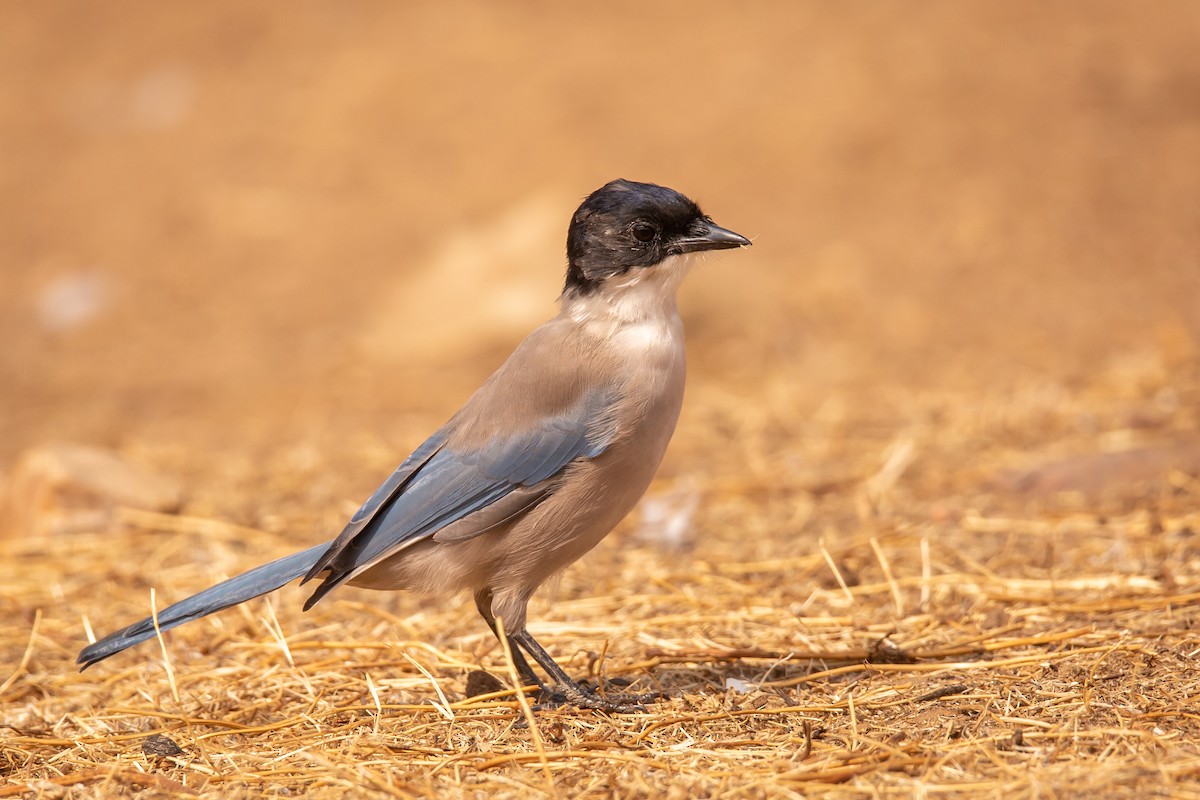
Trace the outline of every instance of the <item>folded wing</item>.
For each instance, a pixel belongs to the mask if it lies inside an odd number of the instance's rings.
[[[613,427],[608,419],[613,399],[609,391],[594,390],[581,393],[575,402],[553,414],[542,416],[517,431],[499,432],[481,444],[471,447],[453,444],[453,422],[419,449],[408,461],[421,458],[418,465],[406,471],[403,467],[361,508],[343,532],[307,574],[305,581],[325,572],[322,583],[304,605],[307,610],[332,589],[375,564],[453,524],[455,541],[478,535],[535,504],[553,487],[554,478],[573,461],[594,458],[604,452],[613,439]]]

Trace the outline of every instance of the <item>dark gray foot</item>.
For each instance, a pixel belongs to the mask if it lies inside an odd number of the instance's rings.
[[[542,691],[537,707],[541,709],[554,708],[567,705],[613,713],[636,713],[644,711],[643,703],[661,699],[661,695],[654,693],[642,695],[620,694],[601,694],[574,681],[524,628],[509,635],[514,661],[522,648],[539,664],[549,677],[554,689],[550,689],[547,684],[533,677]],[[525,670],[532,676],[532,671],[525,661]],[[619,678],[611,683],[618,684],[623,683]]]
[[[568,705],[588,709],[624,714],[645,712],[645,704],[663,699],[662,695],[656,692],[637,694],[624,693],[618,694],[609,693],[602,695],[579,684],[571,684],[554,691],[543,692],[535,709],[553,709]]]

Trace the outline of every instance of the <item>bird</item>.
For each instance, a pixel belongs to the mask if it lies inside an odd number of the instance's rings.
[[[661,462],[681,411],[685,379],[685,346],[676,293],[698,253],[751,246],[750,239],[718,225],[685,195],[661,185],[616,179],[587,195],[572,216],[567,235],[567,269],[557,315],[532,331],[450,420],[413,451],[361,506],[336,538],[240,574],[86,646],[77,659],[83,669],[177,626],[271,592],[296,579],[319,582],[303,607],[307,610],[341,584],[380,590],[406,590],[441,595],[469,592],[493,635],[506,637],[516,671],[526,686],[537,687],[546,703],[618,712],[638,707],[635,699],[595,692],[572,679],[527,630],[527,603],[540,585],[591,550],[629,513],[648,487]],[[551,683],[541,680],[525,656],[541,666]]]

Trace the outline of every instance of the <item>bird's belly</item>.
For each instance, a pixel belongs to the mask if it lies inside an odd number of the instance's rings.
[[[618,440],[602,455],[590,461],[571,464],[561,477],[559,486],[548,498],[499,537],[496,546],[503,556],[488,577],[489,586],[497,591],[524,585],[532,589],[591,550],[632,510],[653,479],[674,429],[682,398],[681,381],[678,392],[668,392],[648,407],[634,425],[624,429]]]

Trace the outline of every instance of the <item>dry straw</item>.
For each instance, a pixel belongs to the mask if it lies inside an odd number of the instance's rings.
[[[701,496],[693,516],[694,549],[666,552],[628,525],[534,605],[532,631],[578,677],[630,680],[634,691],[663,691],[668,698],[628,715],[533,707],[517,686],[511,659],[466,605],[349,590],[303,615],[297,588],[187,627],[81,674],[71,664],[91,626],[102,633],[223,575],[296,547],[294,539],[205,518],[124,512],[112,530],[9,544],[0,631],[0,797],[511,797],[538,796],[705,797],[1068,797],[1200,797],[1200,641],[1200,496],[1193,476],[1097,496],[1033,496],[992,488],[989,477],[1032,460],[1002,435],[1020,421],[1021,407],[952,406],[944,397],[912,398],[909,406],[939,408],[936,432],[837,417],[791,438],[775,437],[771,407],[752,420],[723,412],[720,397],[699,395],[700,409],[725,424],[683,428],[670,474],[687,474]],[[466,674],[487,668],[510,688],[467,698]],[[1051,413],[1042,405],[1028,413],[1044,427],[1077,413],[1073,405]],[[146,740],[158,733],[180,746],[163,756]],[[1169,436],[1190,434],[1184,417]]]

